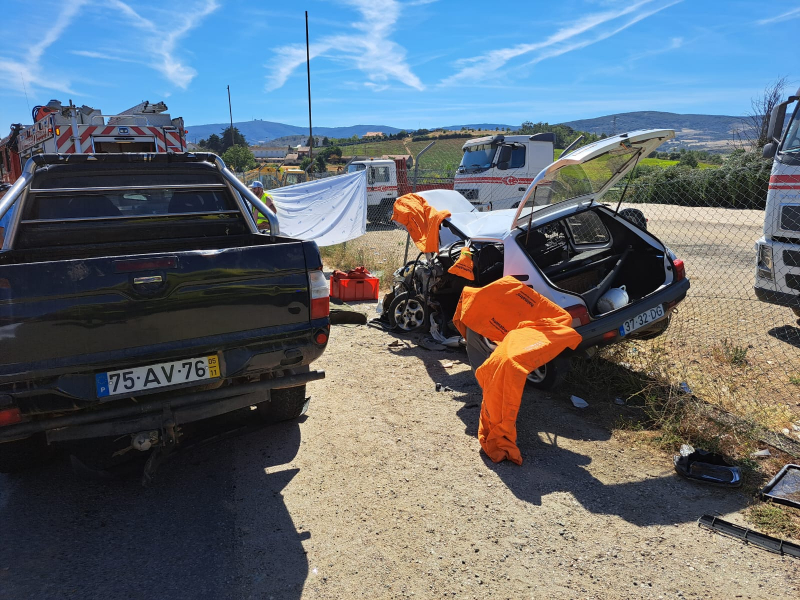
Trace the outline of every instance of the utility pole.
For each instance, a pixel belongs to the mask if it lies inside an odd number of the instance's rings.
[[[235,145],[234,131],[233,126],[232,113],[231,100],[230,91],[230,87],[228,84],[227,89],[229,105],[230,122],[231,140],[231,146]]]
[[[308,90],[309,123],[309,139],[310,143],[309,152],[309,158],[313,159],[313,149],[314,141],[312,127],[311,95],[310,82],[310,55],[309,44],[308,21],[308,12],[305,10],[306,47],[307,53],[307,68]]]

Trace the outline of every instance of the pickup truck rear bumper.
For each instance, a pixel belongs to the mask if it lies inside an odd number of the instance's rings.
[[[248,384],[229,385],[214,389],[175,395],[166,400],[81,411],[70,415],[37,419],[0,428],[0,442],[23,439],[37,433],[46,432],[48,442],[55,442],[129,434],[147,430],[163,429],[169,426],[179,425],[228,413],[267,400],[265,391],[299,386],[325,377],[325,371],[315,370]]]

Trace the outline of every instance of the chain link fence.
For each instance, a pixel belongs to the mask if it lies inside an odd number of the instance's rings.
[[[659,357],[676,386],[724,409],[800,439],[800,363],[800,310],[761,301],[756,296],[756,243],[762,235],[771,164],[754,153],[735,153],[718,168],[692,169],[685,167],[640,167],[622,198],[624,183],[603,196],[603,203],[642,211],[647,229],[684,261],[692,287],[665,334],[651,341],[628,341],[623,354],[632,366],[650,364],[642,356]],[[465,139],[441,139],[424,151],[431,140],[406,141],[402,140],[372,141],[342,148],[345,156],[411,156],[407,187],[398,194],[413,190],[415,180],[417,190],[437,188],[451,189]],[[389,218],[370,218],[365,235],[355,241],[322,250],[328,266],[347,270],[363,264],[380,277],[385,290],[391,283],[391,272],[417,255],[416,247]],[[786,282],[800,294],[800,251],[777,264],[773,276],[776,282]],[[488,194],[479,201],[497,203],[498,198]],[[521,190],[530,182],[518,181]]]

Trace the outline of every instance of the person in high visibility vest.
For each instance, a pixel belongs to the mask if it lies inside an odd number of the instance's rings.
[[[254,180],[251,185],[251,190],[268,208],[274,212],[276,212],[276,210],[271,196],[264,190],[263,185],[260,180]],[[253,210],[253,214],[259,228],[263,225],[268,226],[269,222],[267,218],[263,215],[254,207]]]

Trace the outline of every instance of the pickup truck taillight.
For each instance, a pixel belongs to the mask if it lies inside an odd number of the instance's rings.
[[[20,422],[22,419],[21,414],[19,408],[12,408],[0,410],[0,426],[11,425]]]
[[[328,317],[330,313],[330,300],[328,284],[321,269],[309,272],[309,285],[311,302],[310,311],[310,318],[313,319]]]

